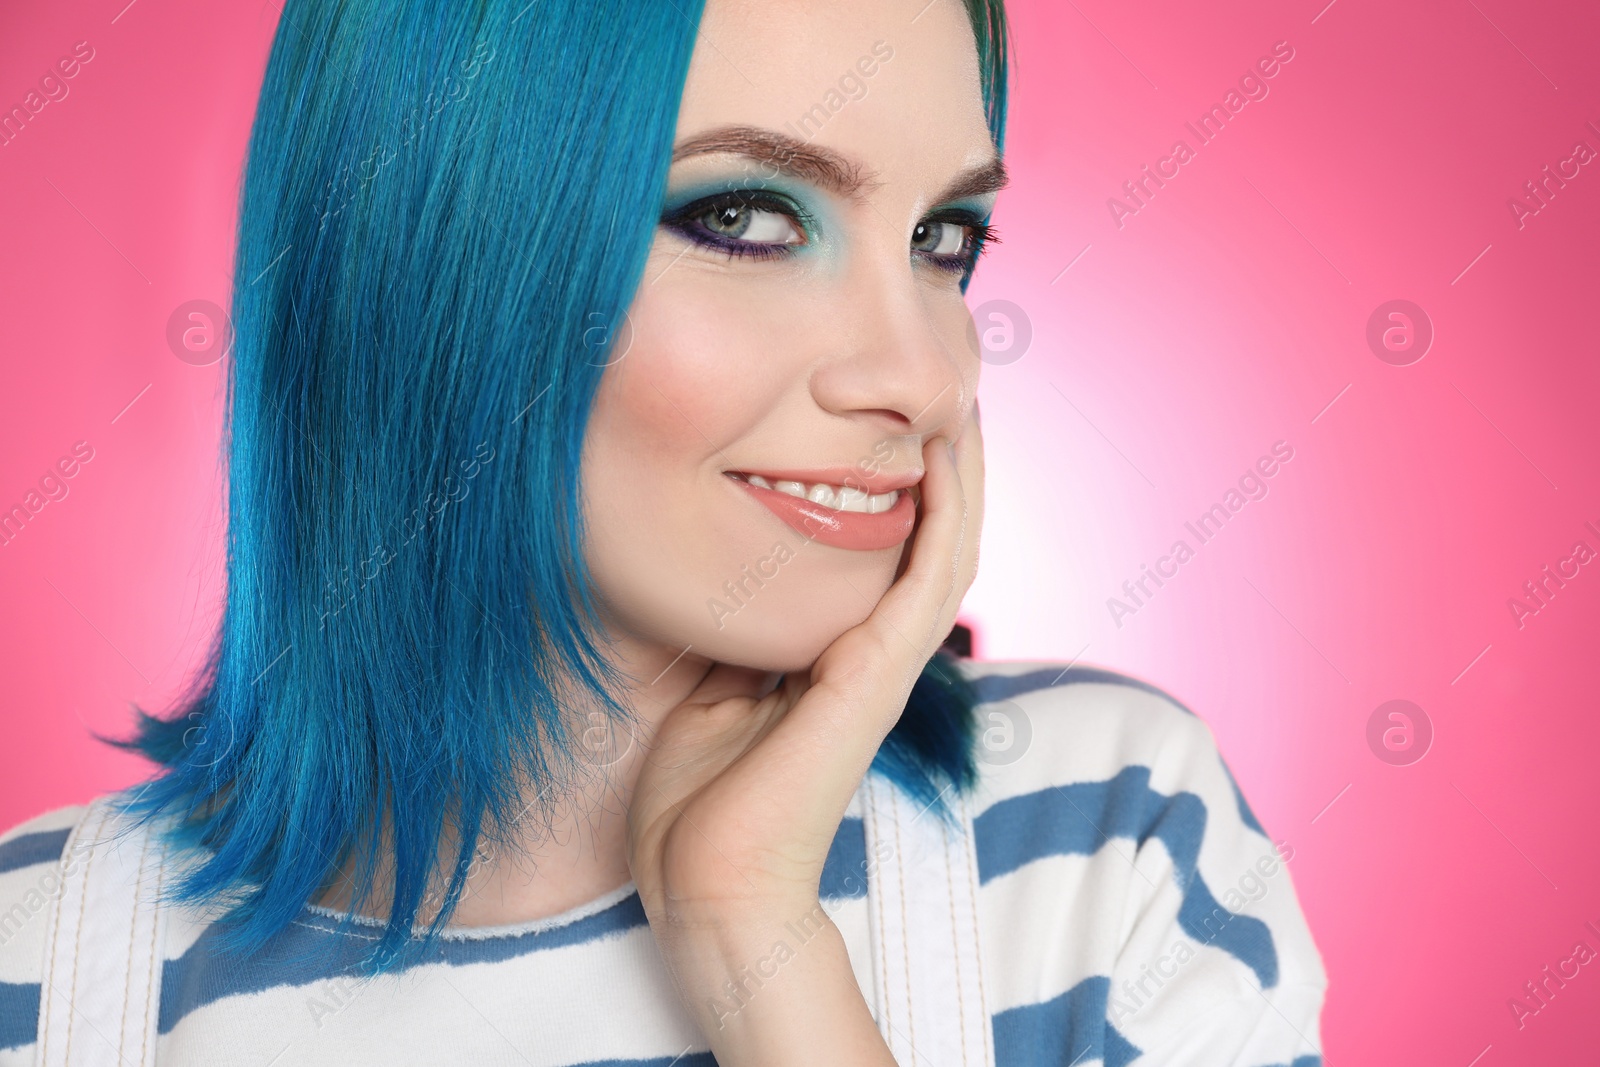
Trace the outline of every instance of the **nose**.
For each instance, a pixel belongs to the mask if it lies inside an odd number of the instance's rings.
[[[822,409],[858,422],[872,423],[875,433],[929,437],[944,430],[960,426],[974,402],[980,360],[967,344],[970,316],[958,292],[918,280],[910,263],[903,258],[897,266],[861,261],[839,278],[837,297],[829,306],[834,319],[829,328],[836,336],[832,357],[813,373],[810,384],[813,397]]]

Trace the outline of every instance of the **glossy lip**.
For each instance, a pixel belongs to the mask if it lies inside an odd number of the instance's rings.
[[[912,498],[921,472],[913,479],[908,474],[863,476],[854,467],[829,471],[725,472],[729,478],[782,521],[809,540],[834,547],[858,551],[882,550],[900,545],[910,536],[916,519],[917,502]],[[789,480],[812,484],[823,482],[857,488],[874,493],[903,490],[895,504],[886,512],[869,514],[839,510],[775,490],[755,486],[735,474],[753,473],[772,480]]]

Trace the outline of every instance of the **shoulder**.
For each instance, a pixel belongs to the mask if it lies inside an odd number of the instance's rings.
[[[0,832],[0,1050],[17,1049],[33,1044],[43,969],[48,905],[61,889],[60,862],[72,833],[88,810],[88,805],[74,805],[51,810]]]
[[[1122,782],[1123,792],[1136,786],[1168,797],[1181,792],[1197,793],[1208,806],[1220,802],[1253,831],[1262,830],[1238,790],[1206,722],[1168,693],[1145,681],[1111,671],[1072,663],[1033,661],[997,662],[961,661],[961,667],[979,697],[977,751],[984,803],[1074,784]]]
[[[0,891],[9,888],[16,873],[31,870],[41,871],[59,861],[72,832],[88,810],[88,805],[72,805],[51,810],[0,832]],[[0,895],[0,904],[7,903],[9,894]]]
[[[1176,699],[1147,682],[1101,669],[1064,663],[960,661],[978,695],[979,777],[972,804],[979,882],[1006,899],[1061,899],[1067,886],[1098,886],[1071,898],[1115,927],[1118,944],[1110,973],[1162,959],[1180,942],[1186,959],[1204,947],[1227,977],[1211,984],[1254,1004],[1259,990],[1291,985],[1315,1000],[1327,979],[1287,873],[1295,849],[1270,838],[1238,787],[1206,722]]]

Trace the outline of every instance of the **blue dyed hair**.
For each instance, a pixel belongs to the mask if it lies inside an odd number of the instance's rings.
[[[510,844],[529,789],[560,786],[578,765],[572,722],[558,712],[557,688],[571,683],[591,692],[619,723],[631,715],[613,695],[623,680],[603,654],[583,545],[578,468],[587,419],[613,332],[636,293],[656,227],[701,2],[417,0],[288,0],[270,54],[243,175],[232,312],[235,334],[227,398],[227,603],[206,666],[168,717],[139,712],[134,736],[118,742],[161,765],[150,781],[118,798],[139,819],[155,819],[187,857],[170,899],[226,906],[225,944],[251,952],[303,912],[349,863],[358,907],[382,878],[392,905],[371,961],[386,968],[409,946],[429,943],[452,915],[477,848]],[[974,693],[943,652],[929,663],[871,766],[947,817],[941,794],[973,783]],[[990,130],[1002,144],[1006,77],[1005,20],[999,0],[967,0],[978,44]],[[412,929],[428,897],[443,901],[422,939]],[[454,851],[448,880],[439,872],[439,848]]]

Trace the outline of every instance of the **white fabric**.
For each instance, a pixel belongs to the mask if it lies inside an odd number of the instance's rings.
[[[149,1067],[154,1063],[163,913],[156,903],[164,871],[162,851],[142,826],[120,834],[126,827],[103,798],[95,801],[68,841],[62,862],[62,888],[48,911],[36,1067]]]
[[[961,818],[953,831],[926,807],[920,808],[887,781],[870,776],[864,784],[867,800],[864,822],[869,862],[877,860],[868,881],[868,914],[874,929],[872,943],[878,1026],[897,1062],[910,1067],[993,1067],[994,1051],[983,982],[976,899],[977,873],[970,814],[964,801],[953,804]]]

